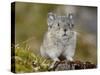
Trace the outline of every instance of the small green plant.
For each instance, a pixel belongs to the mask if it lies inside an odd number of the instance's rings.
[[[15,47],[15,56],[12,57],[12,60],[14,58],[15,59],[15,63],[12,64],[13,66],[15,64],[15,72],[17,73],[30,72],[37,72],[48,71],[51,61],[51,60],[41,57],[39,54],[32,53],[34,52],[31,50],[28,49],[30,48],[26,48],[18,46],[19,47]]]

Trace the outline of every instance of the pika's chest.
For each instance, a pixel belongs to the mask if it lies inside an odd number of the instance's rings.
[[[68,37],[67,36],[63,37],[62,36],[60,40],[59,38],[57,44],[58,42],[57,46],[58,45],[57,47],[61,49],[63,49],[68,46],[70,45],[70,47],[73,41],[73,35],[72,35]]]

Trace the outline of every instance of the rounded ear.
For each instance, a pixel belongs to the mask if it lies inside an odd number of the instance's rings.
[[[73,15],[74,14],[70,13],[69,12],[68,17],[71,21],[73,19]]]
[[[71,30],[74,26],[73,17],[73,15],[74,14],[70,13],[68,14],[68,18]]]
[[[48,26],[52,26],[54,22],[56,19],[56,15],[51,12],[49,12],[48,15],[48,19],[47,20]]]

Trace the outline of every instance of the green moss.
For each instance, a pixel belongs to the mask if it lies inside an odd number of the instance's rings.
[[[16,64],[15,68],[16,66],[16,73],[20,73],[27,72],[32,72],[32,70],[31,66],[26,67],[23,63],[23,65],[21,64]]]
[[[48,71],[49,66],[51,62],[51,61],[47,59],[42,57],[39,55],[32,52],[32,51],[22,47],[16,47],[15,50],[15,56],[11,57],[14,58],[15,58],[15,72],[17,73],[30,72],[37,72],[44,71]]]

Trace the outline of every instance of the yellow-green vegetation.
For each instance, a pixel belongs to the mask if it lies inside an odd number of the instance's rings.
[[[30,72],[36,72],[41,71],[39,72],[44,71],[48,71],[49,66],[51,62],[49,59],[46,59],[42,57],[39,55],[37,55],[30,50],[27,49],[22,47],[16,47],[15,50],[15,58],[14,56],[15,60],[15,72],[17,73]]]

